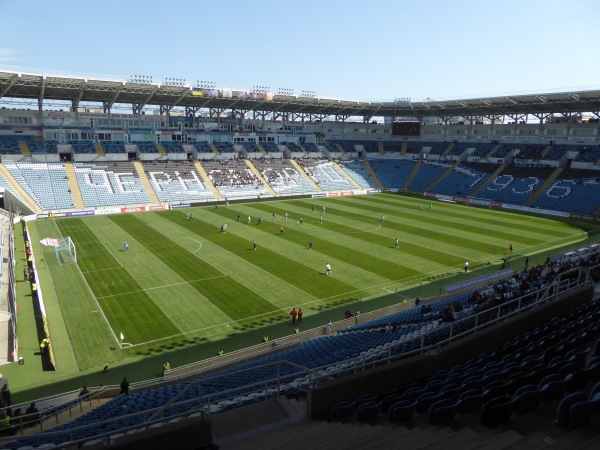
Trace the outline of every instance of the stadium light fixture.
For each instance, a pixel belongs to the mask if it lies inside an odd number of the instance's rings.
[[[184,87],[186,83],[186,80],[182,78],[164,77],[163,78],[163,83],[161,83],[165,86],[176,87]]]
[[[200,89],[207,90],[216,89],[217,85],[215,82],[209,81],[196,81],[196,85],[195,87]]]
[[[153,84],[152,76],[138,75],[130,75],[129,83],[134,84]]]
[[[394,102],[397,104],[410,104],[411,102],[411,98],[409,97],[398,97],[394,99]]]
[[[300,95],[300,97],[305,98],[315,98],[316,96],[316,92],[314,91],[307,90],[303,90]]]
[[[278,96],[287,96],[289,97],[294,96],[294,89],[286,88],[279,88],[276,94]]]
[[[252,93],[259,94],[266,94],[270,92],[271,90],[271,88],[267,86],[253,86],[252,91]]]

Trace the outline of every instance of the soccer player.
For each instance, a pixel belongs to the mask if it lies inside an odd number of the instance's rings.
[[[512,243],[510,244],[509,245],[509,253],[513,253],[513,247]]]
[[[299,222],[300,225],[303,225],[303,219],[304,218],[300,217]]]
[[[286,222],[288,218],[288,214],[286,211],[285,216],[285,217]]]
[[[466,261],[464,267],[464,271],[465,273],[469,271],[468,270],[469,265],[468,261]]]
[[[275,219],[276,217],[276,215],[273,211],[272,216],[272,218]]]
[[[322,208],[322,212],[325,213],[326,209],[324,205]]]
[[[323,217],[324,216],[320,215],[320,224],[324,223],[323,222]]]
[[[193,220],[193,213],[190,213],[190,220]]]
[[[385,218],[385,217],[383,214],[381,217],[381,222],[383,225]]]
[[[399,247],[399,240],[397,237],[395,240],[395,248],[398,249]]]
[[[314,215],[315,208],[316,207],[312,206],[312,212]]]
[[[432,202],[429,203],[429,208],[432,209]]]
[[[241,217],[239,213],[238,213],[237,217],[237,221],[240,222]]]
[[[256,240],[251,241],[253,242],[253,249],[255,250],[257,249],[257,245],[255,241]]]
[[[282,225],[280,228],[280,235],[283,236],[284,234],[284,228]]]
[[[258,221],[258,225],[261,225],[262,223],[262,218],[263,217],[259,216]]]
[[[312,240],[309,240],[309,249],[312,250],[313,242]]]
[[[251,224],[251,218],[252,217],[248,216],[247,223],[250,224]]]
[[[227,200],[226,202],[226,208],[230,207],[229,206],[229,202]]]
[[[128,241],[129,240],[125,239],[124,244],[124,251],[127,251],[128,249]]]
[[[332,275],[331,265],[328,262],[326,265],[326,275]]]

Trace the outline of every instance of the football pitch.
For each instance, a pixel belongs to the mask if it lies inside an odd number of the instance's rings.
[[[463,272],[465,260],[472,271],[499,264],[512,243],[515,256],[542,253],[586,239],[589,233],[574,225],[546,218],[437,202],[430,208],[429,200],[388,194],[336,198],[270,201],[154,212],[35,221],[39,239],[70,236],[77,249],[77,263],[59,263],[52,247],[39,247],[44,252],[43,264],[49,269],[77,363],[80,370],[96,366],[103,361],[125,359],[169,344],[192,345],[288,319],[291,308],[302,308],[305,318],[329,307],[357,301],[365,302],[383,295],[397,295],[410,287]],[[333,271],[326,276],[325,267],[329,262]],[[194,219],[185,218],[191,211]]]

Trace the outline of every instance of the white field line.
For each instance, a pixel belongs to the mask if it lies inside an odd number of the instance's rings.
[[[86,271],[80,271],[85,274],[90,273],[100,272],[105,271],[118,269],[122,269],[124,267],[122,266],[118,266],[114,267],[111,267],[99,269]]]
[[[98,297],[98,299],[112,298],[120,296],[128,295],[141,292],[145,292],[155,290],[176,286],[194,283],[202,281],[205,281],[213,279],[224,278],[228,275],[217,275],[219,276],[209,277],[199,279],[180,282],[152,287],[140,289],[138,290],[109,295]]]
[[[114,260],[118,262],[121,268],[123,268],[123,266],[122,264],[109,249],[104,243],[103,241],[99,241],[104,247],[107,251],[112,256]]]
[[[155,226],[151,224],[146,224],[150,227],[174,243],[187,251],[190,251],[186,247],[182,245],[169,236],[164,233]],[[191,252],[194,256],[212,267],[219,272],[224,276],[228,276],[228,274],[196,254],[202,247],[201,247],[192,252]],[[184,236],[177,236],[180,238],[190,239],[197,242],[201,245],[203,244],[195,239]]]
[[[121,345],[104,312],[89,284],[79,265],[80,264],[76,264],[78,270],[90,294],[98,308],[98,311],[101,315],[117,344],[122,349]],[[60,231],[55,221],[54,224],[61,238],[64,237]]]

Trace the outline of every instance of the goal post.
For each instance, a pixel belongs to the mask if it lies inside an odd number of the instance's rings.
[[[58,264],[64,264],[77,263],[77,256],[76,249],[75,245],[69,236],[59,239],[59,245],[55,249],[56,258]]]

